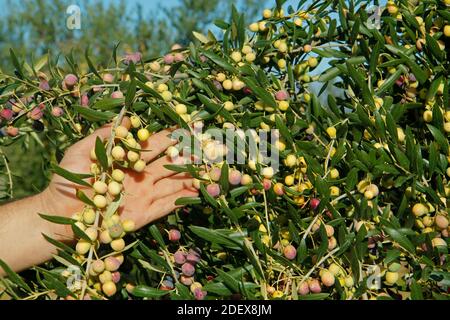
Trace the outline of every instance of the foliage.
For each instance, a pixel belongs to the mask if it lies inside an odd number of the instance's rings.
[[[188,207],[176,211],[168,218],[127,237],[129,244],[138,241],[130,250],[120,271],[122,276],[115,299],[168,297],[177,299],[207,298],[278,299],[448,299],[449,273],[448,249],[449,161],[448,137],[450,120],[448,97],[448,38],[442,30],[449,24],[448,9],[443,1],[390,1],[382,13],[380,29],[368,25],[367,2],[319,0],[309,4],[299,0],[298,7],[281,12],[282,1],[258,23],[250,24],[251,33],[246,33],[244,16],[233,9],[230,21],[215,21],[224,32],[223,40],[217,41],[213,35],[194,34],[201,44],[175,49],[171,55],[124,65],[124,58],[104,69],[93,59],[90,74],[82,73],[70,55],[67,68],[58,67],[51,55],[38,66],[21,62],[11,53],[16,75],[1,74],[1,92],[3,110],[19,106],[21,110],[6,125],[20,129],[19,137],[1,137],[3,145],[25,138],[37,130],[56,148],[55,159],[69,146],[116,115],[126,101],[128,116],[139,116],[151,132],[176,124],[183,127],[203,119],[206,128],[224,129],[232,127],[262,131],[277,127],[282,139],[270,147],[279,149],[282,160],[281,171],[272,176],[257,163],[230,166],[252,178],[241,186],[233,186],[225,177],[231,173],[226,163],[219,164],[221,180],[200,174],[209,167],[179,166],[171,169],[190,172],[199,179],[201,198],[179,200]],[[4,280],[12,297],[67,297],[71,293],[64,285],[64,270],[59,259],[42,268],[35,268],[37,277],[23,279],[11,272],[8,280]],[[195,281],[202,283],[202,291],[191,290],[177,281],[179,268],[172,255],[180,248],[193,254],[201,247],[201,260],[196,266]],[[330,82],[344,92],[342,97],[328,96],[324,105],[310,89],[313,81],[326,87]],[[60,85],[67,73],[76,73],[81,81],[72,93]],[[44,102],[43,117],[35,121],[26,116]],[[181,241],[168,241],[166,230],[181,230]],[[50,90],[39,89],[39,74],[44,71]],[[96,75],[114,74],[113,89]],[[125,94],[125,100],[113,100],[109,95],[118,88]],[[65,260],[78,256],[59,244]],[[64,108],[64,115],[56,118],[51,112],[56,105]],[[78,107],[82,95],[90,97],[87,109]],[[210,185],[219,185],[220,194],[215,198]],[[325,57],[329,61],[325,71],[319,65]],[[180,104],[186,106],[187,112],[175,112]],[[373,279],[380,279],[380,288],[372,287]],[[36,296],[36,291],[52,294]]]

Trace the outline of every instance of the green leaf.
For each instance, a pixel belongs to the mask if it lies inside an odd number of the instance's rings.
[[[269,93],[259,84],[258,84],[254,78],[245,77],[243,80],[245,83],[259,99],[261,99],[264,103],[273,108],[277,108],[277,104],[273,96]]]
[[[235,123],[235,119],[233,117],[224,107],[219,105],[215,103],[207,97],[201,94],[197,95],[201,103],[204,104],[207,109],[215,115],[219,115],[223,116],[226,120],[230,122]]]
[[[229,248],[238,250],[242,250],[242,247],[239,241],[230,237],[225,235],[222,230],[212,230],[207,228],[196,226],[189,226],[189,229],[195,234],[201,238],[212,243],[216,243],[225,246]]]
[[[90,206],[95,208],[96,207],[93,201],[82,191],[78,189],[77,188],[76,195],[79,200],[80,200],[84,203]]]
[[[46,241],[50,243],[56,247],[62,250],[71,254],[75,254],[76,252],[69,246],[62,242],[55,240],[44,234],[42,234]],[[73,221],[72,223],[69,224],[73,224]]]
[[[123,106],[125,102],[125,98],[119,98],[121,99],[115,98],[105,98],[103,99],[98,101],[92,106],[94,109],[105,110],[109,110],[114,109],[118,107]]]
[[[227,163],[225,161],[221,169],[221,176],[219,182],[220,185],[224,194],[228,193],[229,187],[229,167]]]
[[[412,279],[411,286],[410,284],[411,294],[411,300],[424,300],[423,294],[422,291],[422,287],[417,283],[415,279]]]
[[[89,56],[89,46],[88,46],[85,51],[85,56],[89,69],[89,71],[93,73],[100,79],[102,79],[102,78],[94,66]]]
[[[39,214],[40,217],[45,220],[56,224],[63,225],[72,225],[75,221],[72,219],[60,216],[52,216],[43,214]]]
[[[125,105],[130,108],[132,106],[136,93],[136,80],[133,78],[131,81],[129,86],[127,92],[125,99]]]
[[[91,240],[87,234],[82,230],[74,223],[73,223],[71,227],[73,232],[76,237],[77,238],[82,239],[88,242],[91,242]]]
[[[107,170],[109,166],[108,162],[108,158],[107,156],[105,147],[100,137],[97,137],[96,140],[95,149],[95,153],[97,158],[101,165],[104,170]]]
[[[157,226],[155,225],[153,225],[149,227],[149,230],[152,236],[158,243],[162,248],[166,248],[166,245],[162,236]]]
[[[12,270],[1,258],[0,261],[0,266],[8,277],[13,283],[17,285],[21,288],[24,289],[29,292],[32,292],[32,290],[19,275]]]
[[[310,294],[303,296],[299,296],[298,299],[301,300],[323,300],[329,297],[330,294],[328,293],[319,293],[315,294]]]
[[[410,253],[414,254],[415,252],[415,247],[407,237],[395,229],[384,227],[384,231],[396,242]]]
[[[294,141],[289,130],[285,124],[284,121],[281,120],[280,116],[276,115],[275,120],[277,129],[280,131],[282,137],[291,145],[295,144],[294,143]]]
[[[138,285],[133,289],[132,294],[137,297],[144,298],[160,298],[168,294],[168,292],[166,291],[160,290],[143,285]]]
[[[405,68],[403,65],[399,65],[396,71],[387,79],[383,82],[383,83],[378,89],[376,93],[376,94],[380,96],[381,95],[388,90],[393,86],[395,82],[401,75],[405,73]]]
[[[444,57],[444,51],[440,49],[438,42],[435,39],[435,38],[426,33],[426,45],[430,50],[432,54],[436,57],[438,61],[443,61]]]
[[[213,207],[217,208],[219,206],[216,200],[210,195],[209,194],[205,188],[204,184],[201,184],[200,186],[200,190],[203,196],[209,204],[210,203]]]
[[[51,168],[54,173],[72,182],[82,186],[91,187],[91,185],[87,182],[82,179],[84,179],[92,177],[92,175],[79,174],[70,172],[56,165],[52,164]]]
[[[200,205],[202,202],[201,198],[197,197],[185,197],[183,198],[178,198],[180,199],[176,200],[175,205],[179,206],[196,205]]]
[[[78,113],[84,118],[89,121],[95,122],[104,121],[109,121],[116,116],[116,114],[111,112],[103,112],[94,110],[90,108],[84,107],[78,105],[74,105],[76,106],[73,106],[74,110]]]
[[[427,124],[427,126],[430,131],[438,144],[442,147],[444,152],[447,153],[448,151],[448,141],[441,131],[435,127],[429,124]]]
[[[19,77],[22,79],[24,78],[24,74],[22,68],[22,67],[19,62],[19,61],[16,56],[14,51],[11,47],[10,49],[10,56],[13,64]]]
[[[202,51],[203,55],[208,58],[216,64],[221,67],[225,70],[232,73],[237,73],[237,70],[228,62],[224,59],[220,57],[211,51]]]

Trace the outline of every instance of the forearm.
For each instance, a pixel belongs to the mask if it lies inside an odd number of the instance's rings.
[[[62,240],[63,235],[66,231],[63,226],[57,226],[41,218],[38,213],[53,214],[48,206],[44,192],[38,195],[4,205],[0,207],[0,258],[4,261],[15,271],[21,271],[32,266],[38,265],[52,258],[52,254],[56,251],[54,247],[46,241],[42,234]],[[4,276],[4,271],[0,269],[0,276]]]

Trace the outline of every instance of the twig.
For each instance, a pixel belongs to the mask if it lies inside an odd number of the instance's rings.
[[[115,130],[121,123],[124,116],[126,112],[126,107],[124,106],[119,114],[115,123],[112,129],[111,135],[108,141],[106,153],[108,157],[111,154],[114,142],[115,136]],[[91,246],[87,260],[86,269],[86,273],[87,277],[89,274],[89,270],[92,263],[93,254],[96,246]],[[96,216],[94,224],[94,228],[98,230],[100,219],[101,214],[99,210],[96,211]],[[87,278],[84,278],[83,285],[81,294],[80,299],[83,299],[87,288]],[[101,178],[101,182],[105,182],[107,177],[107,173],[103,171]]]

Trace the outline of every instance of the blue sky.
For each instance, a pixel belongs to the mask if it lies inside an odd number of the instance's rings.
[[[143,9],[147,12],[150,10],[157,12],[159,5],[166,7],[170,7],[176,5],[180,0],[163,0],[165,1],[157,0],[126,0],[127,5],[133,7],[138,4],[142,5]],[[6,5],[7,0],[0,0],[0,6],[5,10],[2,12],[8,12],[8,9]],[[286,5],[294,5],[299,1],[293,0],[288,0]],[[106,3],[120,2],[120,0],[102,0]],[[270,6],[272,1],[275,5],[275,0],[271,1],[269,0],[267,2]],[[75,4],[81,2],[83,2],[76,0],[71,1]],[[225,2],[229,2],[229,0],[221,0]]]

